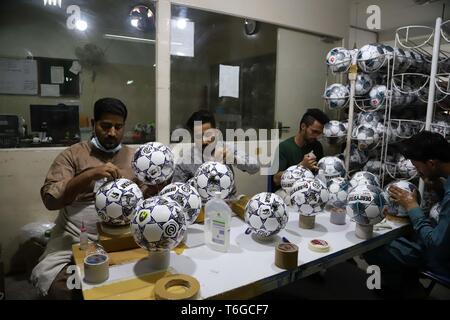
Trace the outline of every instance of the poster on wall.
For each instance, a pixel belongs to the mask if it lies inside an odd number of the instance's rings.
[[[191,57],[194,57],[194,22],[188,21],[186,19],[177,19],[171,19],[171,38],[170,51],[171,55]]]
[[[223,97],[226,96],[230,97],[239,98],[239,73],[240,69],[239,66],[235,66],[223,65],[221,64],[219,68],[219,97]]]
[[[20,59],[0,58],[0,94],[34,95],[37,95],[38,90],[37,61],[29,59]]]

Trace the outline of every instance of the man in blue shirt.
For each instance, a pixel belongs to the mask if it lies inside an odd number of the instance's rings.
[[[439,217],[439,222],[435,226],[428,216],[424,214],[418,203],[416,193],[411,193],[396,187],[391,187],[389,191],[391,199],[406,209],[408,213],[414,233],[412,239],[400,238],[385,246],[367,253],[364,257],[370,265],[376,265],[380,266],[382,285],[386,291],[398,294],[408,293],[419,285],[417,272],[421,269],[428,269],[446,277],[450,277],[450,145],[443,136],[427,131],[423,131],[402,143],[402,154],[413,163],[422,179],[427,183],[445,178],[443,197],[440,202],[441,210]],[[397,295],[393,297],[402,297]]]

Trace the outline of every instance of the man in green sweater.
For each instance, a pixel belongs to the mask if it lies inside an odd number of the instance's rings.
[[[317,171],[317,161],[323,157],[323,149],[321,144],[318,140],[322,133],[325,125],[329,120],[328,116],[319,109],[314,108],[312,109],[308,109],[300,121],[299,130],[296,135],[287,139],[280,144],[278,150],[278,162],[274,161],[275,167],[278,163],[278,169],[276,174],[272,178],[275,189],[279,188],[281,184],[281,176],[288,167],[299,164],[312,171]]]
[[[443,197],[440,201],[441,209],[438,222],[435,226],[428,216],[424,214],[418,203],[416,193],[411,193],[399,188],[391,187],[389,191],[391,199],[406,209],[414,232],[413,236],[409,238],[399,238],[387,245],[364,254],[367,263],[380,266],[382,289],[387,293],[393,294],[394,298],[411,297],[412,292],[420,287],[418,280],[418,274],[421,269],[427,269],[445,277],[450,277],[450,145],[441,134],[426,131],[422,131],[403,143],[402,154],[413,163],[419,174],[426,183],[434,183],[440,179],[445,179]]]

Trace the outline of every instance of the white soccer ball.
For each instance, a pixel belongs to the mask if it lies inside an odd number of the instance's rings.
[[[430,131],[437,133],[445,137],[449,137],[450,135],[450,125],[445,121],[439,121],[431,123],[431,126]]]
[[[366,95],[370,91],[374,84],[373,78],[368,75],[369,74],[362,73],[358,73],[357,76],[355,83],[355,95],[358,96],[362,96]]]
[[[172,177],[174,170],[174,157],[169,147],[159,142],[150,142],[137,149],[131,163],[132,168],[138,179],[149,185],[156,185],[167,181]]]
[[[252,197],[245,208],[245,222],[249,225],[252,230],[258,237],[266,238],[276,234],[286,226],[288,219],[287,207],[282,198],[273,193],[263,192]]]
[[[404,156],[400,156],[398,161],[397,164],[397,171],[400,175],[401,176],[408,179],[413,178],[418,175],[417,170],[410,160],[405,158]]]
[[[323,182],[318,179],[305,178],[295,182],[291,190],[290,196],[291,200],[291,205],[300,212],[301,215],[309,216],[313,216],[318,214],[322,210],[323,206],[327,203],[328,199],[328,191],[326,186]]]
[[[344,85],[337,83],[333,84],[332,84],[326,88],[324,95],[328,102],[329,107],[333,109],[339,109],[344,108],[347,104],[349,95],[349,91],[348,88]]]
[[[439,216],[441,212],[441,207],[440,203],[435,203],[430,210],[429,215],[430,217],[436,224],[439,223]]]
[[[161,196],[169,199],[178,203],[181,207],[185,215],[187,225],[193,224],[197,218],[200,212],[202,205],[202,201],[200,196],[197,190],[193,187],[187,183],[175,182],[168,185],[161,190],[159,194]]]
[[[395,58],[396,62],[395,63],[395,68],[399,73],[403,73],[407,71],[409,68],[411,64],[411,62],[407,55],[406,51],[401,48],[395,48],[394,50],[395,54]],[[409,53],[409,57],[411,57],[410,55]]]
[[[337,157],[333,156],[328,156],[321,159],[320,159],[317,165],[318,165],[319,169],[318,174],[321,175],[325,176],[327,180],[338,177],[344,177],[346,176],[346,172],[345,165],[343,161]]]
[[[372,173],[371,173],[367,171],[360,171],[355,173],[349,181],[351,188],[354,188],[358,186],[365,185],[370,185],[379,187],[380,185],[378,177]]]
[[[324,128],[323,133],[325,137],[330,138],[339,138],[343,137],[347,135],[347,130],[342,122],[334,120],[331,120],[324,125]]]
[[[286,191],[288,195],[290,195],[291,189],[295,182],[301,179],[306,178],[314,178],[314,174],[311,171],[300,165],[295,165],[286,169],[283,174],[281,178],[281,187]]]
[[[156,251],[169,250],[177,246],[183,238],[186,231],[186,223],[185,216],[181,207],[178,203],[169,200],[163,197],[157,196],[142,201],[137,207],[135,214],[131,222],[131,230],[136,243],[141,247],[150,251]]]
[[[234,185],[234,177],[233,173],[230,168],[226,165],[221,163],[212,161],[209,161],[202,164],[196,171],[195,178],[197,186],[197,190],[204,203],[214,197],[216,192],[220,192],[222,200],[228,197],[233,189]]]
[[[349,184],[347,180],[341,177],[330,179],[327,183],[327,187],[329,195],[329,199],[327,204],[333,207],[337,207],[342,208],[346,204],[349,188]]]
[[[347,199],[347,207],[346,205],[347,214],[350,218],[355,220],[356,223],[363,225],[373,225],[382,221],[385,215],[385,211],[387,204],[387,199],[386,195],[381,188],[371,185],[360,185],[350,190]]]
[[[326,62],[332,72],[343,72],[347,71],[351,63],[351,54],[349,50],[345,48],[341,47],[337,47],[332,49],[328,52],[328,53],[326,57]]]
[[[366,123],[367,124],[362,124],[357,127],[354,133],[354,138],[358,141],[358,145],[359,149],[373,148],[374,147],[380,142],[380,137],[378,133],[377,127]]]
[[[370,99],[370,105],[375,109],[377,109],[383,106],[385,102],[385,99],[387,88],[385,85],[377,85],[373,86],[369,93]]]
[[[358,148],[356,144],[352,144],[351,146],[350,153],[350,167],[355,168],[355,167],[359,167],[363,165],[367,162],[369,157],[367,149],[361,150]]]
[[[382,45],[377,43],[372,44],[367,44],[360,48],[357,55],[357,59],[358,67],[365,72],[369,73],[378,71],[385,63],[385,52]]]
[[[368,124],[376,127],[380,122],[381,118],[379,112],[375,111],[363,111],[359,113],[357,119],[357,125]]]
[[[408,181],[404,180],[398,180],[388,184],[385,188],[385,191],[388,196],[388,201],[387,212],[391,215],[403,217],[408,215],[407,212],[404,207],[401,206],[397,203],[392,200],[389,195],[389,191],[390,187],[395,186],[400,188],[411,193],[415,191],[417,192],[417,200],[420,206],[421,198],[420,193],[418,189],[415,185]]]
[[[135,183],[128,179],[120,178],[120,179],[109,181],[105,183],[97,190],[95,200],[95,207],[99,216],[104,223],[114,225],[126,225],[130,223],[136,206],[139,201],[143,199],[143,195],[139,187]]]

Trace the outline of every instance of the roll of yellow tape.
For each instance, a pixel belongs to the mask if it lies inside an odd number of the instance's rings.
[[[186,275],[175,274],[167,277],[162,278],[155,283],[154,292],[157,300],[185,300],[194,299],[199,291],[200,285],[196,278]],[[171,287],[176,287],[181,286],[185,290],[180,290],[180,292],[169,291]]]

